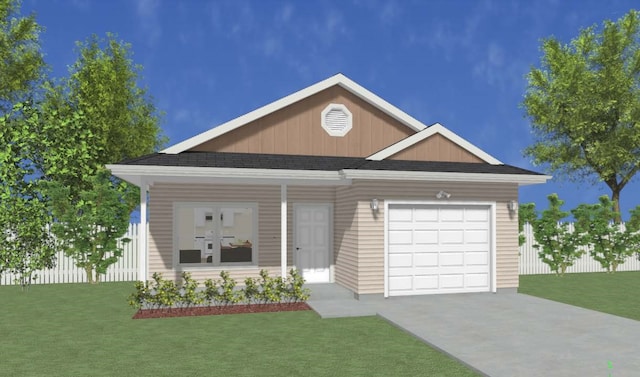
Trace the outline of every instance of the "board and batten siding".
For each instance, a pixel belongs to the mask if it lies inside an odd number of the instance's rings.
[[[518,218],[509,214],[507,207],[509,201],[518,199],[518,184],[487,183],[376,181],[357,180],[352,182],[355,195],[353,200],[357,200],[358,267],[357,294],[379,294],[384,292],[384,200],[433,201],[440,189],[450,193],[452,201],[473,201],[496,202],[496,259],[497,289],[518,287]],[[372,198],[380,200],[378,213],[374,214],[368,206]]]
[[[391,160],[435,161],[460,162],[483,163],[485,162],[473,154],[441,135],[437,133],[387,158]]]
[[[238,128],[192,148],[191,151],[259,153],[328,156],[366,157],[414,133],[414,131],[340,86],[336,85]],[[331,103],[344,105],[352,114],[352,129],[343,137],[330,136],[321,126],[321,112]]]

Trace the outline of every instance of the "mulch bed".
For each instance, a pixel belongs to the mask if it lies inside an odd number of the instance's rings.
[[[139,309],[133,317],[133,319],[166,318],[171,317],[200,316],[232,314],[257,313],[270,312],[297,311],[312,310],[306,302],[299,302],[297,303],[263,304],[241,305],[218,306],[202,307],[179,308],[163,309]]]

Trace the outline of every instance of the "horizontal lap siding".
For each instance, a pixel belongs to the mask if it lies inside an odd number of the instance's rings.
[[[219,185],[195,184],[184,185],[175,184],[157,183],[150,188],[149,213],[149,277],[155,272],[161,272],[167,278],[179,279],[180,271],[174,270],[173,217],[173,202],[258,202],[258,267],[240,268],[234,267],[215,269],[206,268],[204,269],[190,268],[193,277],[200,281],[209,278],[217,278],[220,271],[224,269],[230,271],[232,277],[241,281],[247,276],[258,276],[260,268],[266,268],[273,274],[279,274],[280,268],[280,186]]]
[[[334,274],[335,282],[344,286],[355,292],[358,291],[358,245],[359,241],[357,231],[357,203],[355,199],[355,192],[351,186],[336,187],[334,215],[334,258],[335,268]]]
[[[358,201],[357,219],[358,243],[358,294],[384,293],[384,207],[383,200],[434,200],[437,192],[444,190],[451,194],[451,201],[496,201],[496,252],[497,288],[516,287],[518,283],[518,272],[517,217],[509,217],[507,203],[511,200],[517,200],[517,184],[425,182],[372,181],[359,180],[352,183],[355,194],[354,200]],[[373,197],[379,199],[379,212],[375,217],[368,205]]]

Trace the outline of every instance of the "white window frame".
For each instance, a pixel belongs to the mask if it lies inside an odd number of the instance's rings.
[[[258,256],[259,256],[258,203],[254,202],[220,202],[198,201],[173,202],[172,228],[173,230],[173,245],[172,256],[174,269],[179,271],[210,270],[219,270],[258,267],[259,263]],[[243,208],[250,208],[252,211],[252,230],[253,234],[252,241],[252,262],[227,262],[216,264],[203,263],[199,264],[193,263],[183,264],[179,263],[178,209],[183,208],[204,208],[213,208],[214,217],[218,219],[222,208],[232,208],[236,207]],[[218,229],[214,235],[214,242],[220,243],[221,236]]]

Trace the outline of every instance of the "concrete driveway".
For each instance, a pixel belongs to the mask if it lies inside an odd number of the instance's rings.
[[[343,294],[323,297],[320,289],[311,287],[319,295],[308,302],[314,309],[326,317],[338,317],[342,306],[344,316],[375,314],[457,359],[483,374],[494,377],[539,376],[586,376],[619,377],[640,375],[640,322],[522,294],[510,293],[495,294],[487,293],[402,297],[365,301],[357,301]]]

